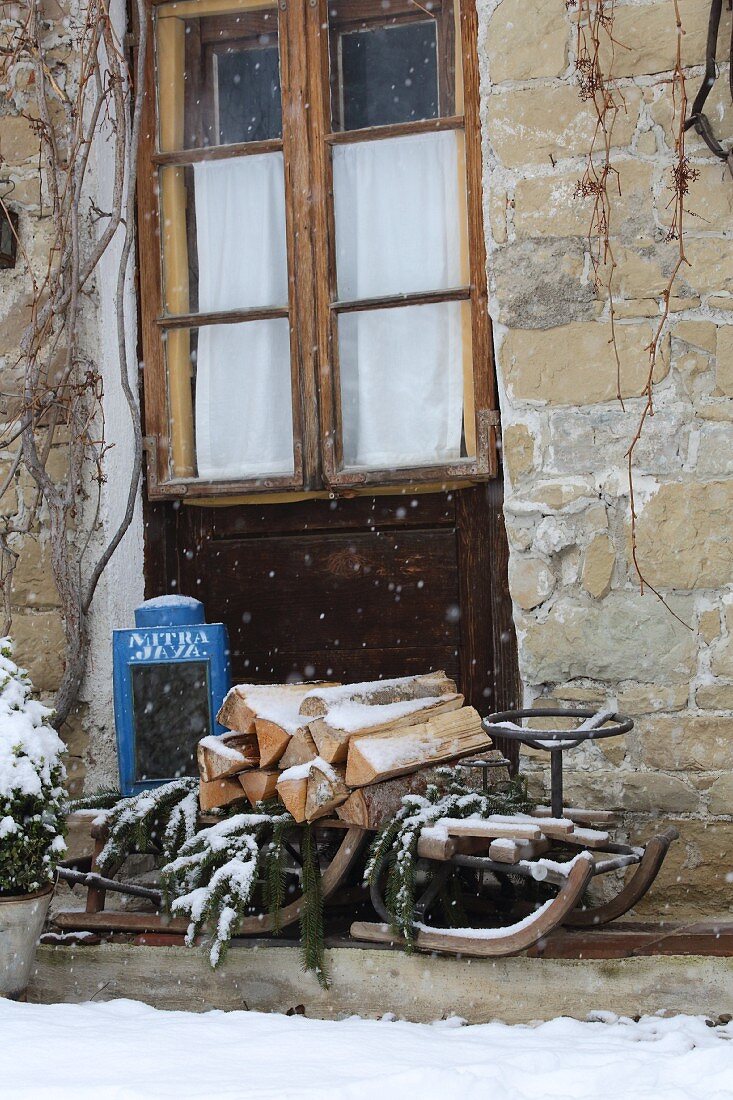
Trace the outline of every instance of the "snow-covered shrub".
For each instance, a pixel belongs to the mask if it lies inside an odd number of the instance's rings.
[[[19,895],[39,890],[52,880],[56,864],[65,851],[62,783],[65,773],[60,757],[66,748],[47,720],[53,711],[31,697],[32,685],[28,675],[13,662],[10,638],[0,638],[0,895]]]

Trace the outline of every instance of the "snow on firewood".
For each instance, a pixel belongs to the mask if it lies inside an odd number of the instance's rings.
[[[373,681],[368,681],[326,688],[315,688],[305,693],[300,706],[300,714],[312,717],[323,717],[331,707],[350,701],[362,702],[369,705],[386,704],[419,697],[443,695],[456,692],[456,684],[442,670],[426,674]]]
[[[420,698],[407,699],[396,702],[372,705],[357,700],[349,699],[336,703],[329,707],[325,719],[332,728],[349,732],[354,732],[379,725],[386,725],[414,712],[426,709],[442,702],[440,696],[428,696]]]

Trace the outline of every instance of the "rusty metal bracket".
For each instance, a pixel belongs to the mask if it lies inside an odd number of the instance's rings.
[[[714,155],[726,162],[733,176],[733,147],[726,151],[713,133],[710,121],[702,110],[717,77],[716,50],[722,11],[722,0],[712,0],[708,28],[705,71],[702,83],[694,100],[690,115],[684,125],[685,132],[693,127]],[[733,100],[733,32],[732,30],[729,54],[731,65],[729,76],[729,88]],[[733,8],[733,0],[728,0],[728,9]]]

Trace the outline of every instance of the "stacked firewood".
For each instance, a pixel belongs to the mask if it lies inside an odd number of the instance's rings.
[[[238,685],[228,693],[217,718],[231,733],[203,738],[198,744],[198,761],[201,775],[200,802],[203,811],[229,804],[245,796],[252,805],[276,795],[297,821],[313,821],[334,812],[346,822],[367,826],[387,811],[396,811],[405,792],[421,792],[433,778],[436,765],[487,752],[491,746],[476,709],[466,705],[453,680],[441,672],[346,685],[327,683],[264,685]]]

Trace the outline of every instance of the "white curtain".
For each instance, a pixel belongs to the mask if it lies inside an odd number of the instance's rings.
[[[446,289],[467,283],[466,232],[462,188],[459,135],[450,131],[335,146],[333,163],[338,285],[340,300]],[[462,304],[445,303],[339,315],[339,344],[345,463],[352,466],[399,466],[447,462],[460,457],[463,377]]]
[[[228,479],[293,473],[293,444],[289,320],[277,319],[229,325],[206,325],[199,328],[196,379],[196,445],[199,477]],[[288,305],[283,157],[279,152],[227,160],[198,163],[194,165],[198,260],[199,312]]]

